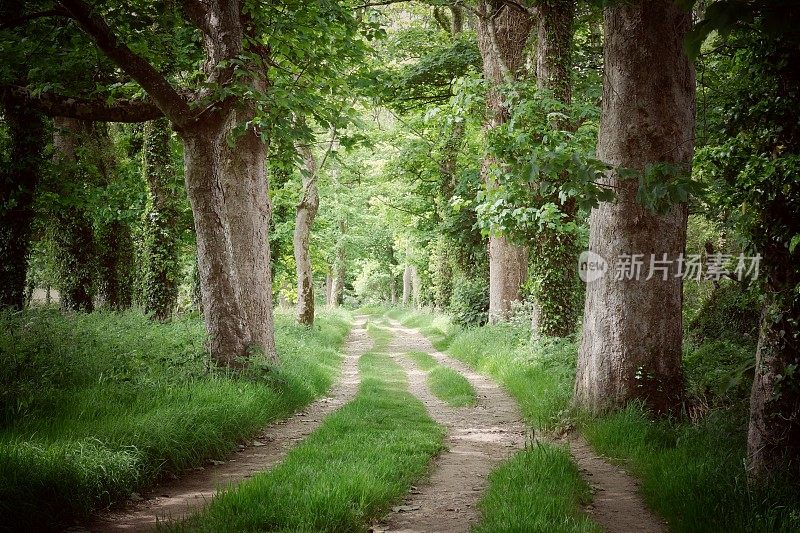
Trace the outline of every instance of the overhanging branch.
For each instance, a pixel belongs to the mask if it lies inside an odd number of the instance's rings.
[[[35,94],[23,87],[3,84],[0,88],[0,97],[34,108],[46,115],[54,117],[58,116],[90,121],[115,122],[125,122],[129,123],[149,121],[162,117],[164,113],[150,101],[119,100],[111,104],[104,100],[69,97],[50,92]]]
[[[87,34],[91,37],[104,54],[141,85],[165,116],[170,119],[176,127],[181,128],[191,119],[191,113],[187,100],[179,94],[171,84],[145,59],[131,51],[129,47],[119,40],[102,17],[92,7],[82,0],[59,0],[59,2],[80,25]]]

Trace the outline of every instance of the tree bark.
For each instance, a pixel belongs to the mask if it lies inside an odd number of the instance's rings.
[[[489,130],[508,120],[508,113],[498,87],[524,75],[525,48],[533,26],[533,18],[527,13],[507,6],[504,2],[483,0],[478,3],[478,43],[483,62],[484,77],[490,85],[487,95],[487,120],[484,126],[485,130]],[[513,243],[506,237],[493,230],[489,238],[489,283],[490,297],[489,320],[493,323],[507,318],[513,302],[521,299],[521,287],[527,277],[527,248]],[[503,163],[486,156],[481,167],[481,174],[487,188],[495,187],[488,173],[492,165]]]
[[[407,307],[412,296],[412,280],[411,265],[406,264],[404,268],[403,277],[403,282],[402,305]]]
[[[316,181],[318,169],[314,155],[308,145],[299,148],[304,164],[304,168],[302,172],[302,188],[299,202],[297,206],[295,227],[293,241],[297,273],[297,322],[303,325],[310,326],[314,324],[314,312],[315,308],[314,295],[313,273],[309,248],[311,230],[319,207],[319,196]]]
[[[416,266],[411,266],[411,280],[412,288],[413,302],[414,306],[418,308],[421,307],[421,280]]]
[[[621,179],[618,172],[622,168],[642,172],[651,164],[668,163],[688,172],[692,168],[695,78],[693,68],[683,49],[684,36],[691,26],[690,16],[669,0],[639,1],[631,3],[617,3],[605,9],[605,67],[603,105],[597,156],[614,169],[604,183],[616,189],[619,198],[613,202],[603,202],[591,212],[589,249],[607,260],[612,270],[616,259],[624,254],[643,254],[648,262],[652,254],[659,260],[666,254],[673,263],[666,281],[657,273],[650,279],[615,280],[614,271],[588,284],[575,388],[575,401],[578,406],[595,413],[619,408],[634,399],[642,400],[656,415],[674,411],[682,400],[683,383],[681,366],[682,332],[682,280],[678,277],[676,260],[685,249],[687,212],[686,204],[674,205],[665,216],[649,212],[636,200],[637,180]]]
[[[33,203],[36,190],[41,179],[41,167],[43,163],[43,149],[45,145],[43,117],[37,112],[8,100],[3,100],[3,113],[10,137],[10,155],[9,166],[2,170],[2,176],[0,180],[0,253],[3,259],[0,269],[0,308],[22,309],[25,304],[25,287],[33,219],[34,215]]]
[[[178,225],[180,216],[176,193],[175,172],[171,161],[170,128],[166,118],[146,123],[143,134],[143,168],[148,188],[148,205],[145,215],[146,251],[145,298],[145,312],[151,314],[153,319],[162,321],[167,320],[173,315],[177,302],[180,273],[178,242],[180,229]]]
[[[346,242],[347,224],[345,219],[341,218],[338,223],[340,235],[339,240],[336,245],[336,256],[333,271],[333,279],[331,287],[331,307],[337,307],[342,303],[344,292],[344,286],[346,275]]]
[[[796,475],[800,458],[800,392],[797,385],[798,376],[786,370],[800,367],[800,349],[797,344],[798,338],[796,319],[800,314],[800,298],[791,294],[799,282],[797,275],[789,254],[783,254],[788,275],[780,285],[783,290],[777,291],[778,287],[771,287],[762,316],[757,348],[755,374],[750,395],[750,423],[747,435],[747,454],[749,479],[755,482],[767,480],[770,474],[792,465]]]
[[[328,307],[332,307],[333,276],[332,271],[329,269],[326,275],[325,294],[325,300]]]
[[[575,264],[579,253],[576,234],[545,227],[532,245],[531,275],[537,282],[534,298],[535,311],[532,322],[533,333],[563,337],[572,334],[575,328],[576,310],[575,296],[578,278]],[[537,87],[551,91],[554,98],[567,105],[571,103],[572,81],[572,43],[575,6],[574,0],[543,0],[538,3],[538,34],[536,50],[537,56]],[[565,217],[564,223],[574,220],[575,208],[574,201],[561,202],[557,194],[547,198],[539,198],[543,202],[552,202],[559,206]],[[572,125],[556,119],[553,124],[554,129],[571,129]]]

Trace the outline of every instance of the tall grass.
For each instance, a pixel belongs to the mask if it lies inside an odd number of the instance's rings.
[[[337,373],[341,356],[338,350],[349,328],[349,318],[345,313],[323,315],[312,331],[295,325],[290,316],[276,316],[276,337],[281,365],[276,369],[260,359],[246,372],[235,374],[213,368],[203,350],[204,332],[199,319],[183,319],[165,324],[154,323],[138,313],[102,313],[64,315],[52,309],[0,315],[0,382],[2,392],[0,440],[0,523],[9,528],[51,528],[84,519],[94,510],[120,500],[164,474],[178,472],[213,458],[220,458],[269,421],[287,415],[327,389]]]

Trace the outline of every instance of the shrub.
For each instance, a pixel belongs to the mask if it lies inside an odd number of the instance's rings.
[[[489,298],[488,286],[483,280],[477,279],[461,279],[454,283],[453,292],[450,305],[450,311],[452,315],[452,319],[455,324],[466,327],[480,326],[486,324],[488,320]]]

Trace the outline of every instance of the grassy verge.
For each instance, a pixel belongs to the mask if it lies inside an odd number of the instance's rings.
[[[419,368],[427,373],[427,384],[433,394],[447,404],[455,407],[472,406],[476,404],[477,399],[475,390],[467,379],[458,372],[448,367],[439,364],[433,356],[424,352],[411,352],[406,355],[416,363]]]
[[[270,421],[289,414],[326,390],[335,378],[342,357],[338,351],[349,328],[349,317],[343,313],[322,315],[313,330],[297,327],[290,316],[276,316],[276,334],[281,366],[273,369],[262,361],[241,375],[209,368],[203,348],[204,332],[199,319],[184,319],[165,324],[154,323],[138,313],[98,313],[65,316],[53,309],[0,315],[0,513],[0,523],[12,529],[45,529],[84,519],[94,510],[124,498],[168,472],[176,472],[228,454],[236,444]]]
[[[406,376],[401,367],[384,354],[372,352],[363,356],[359,364],[362,381],[356,398],[326,419],[322,426],[288,454],[287,458],[275,468],[215,498],[206,510],[176,528],[188,531],[362,531],[370,521],[379,517],[408,490],[412,482],[425,474],[430,458],[442,448],[443,430],[428,417],[423,404],[408,392]],[[382,342],[386,342],[386,331],[373,326],[368,330]]]
[[[650,507],[667,520],[672,531],[800,531],[800,490],[790,480],[777,478],[768,487],[750,488],[746,482],[745,460],[747,380],[741,377],[753,353],[740,346],[717,342],[695,347],[689,346],[684,361],[689,394],[707,394],[712,390],[716,399],[700,398],[711,410],[698,421],[653,421],[636,405],[613,415],[597,419],[574,414],[569,408],[574,377],[576,346],[569,341],[540,339],[531,341],[524,329],[503,325],[464,330],[449,327],[443,318],[432,320],[429,313],[414,314],[407,311],[393,311],[394,315],[407,324],[416,323],[438,331],[433,338],[446,341],[450,354],[500,382],[518,401],[528,422],[535,427],[550,430],[576,425],[596,451],[625,465],[643,480],[643,494]],[[490,523],[492,513],[502,511],[501,499],[515,501],[519,486],[498,474],[493,480],[490,490],[502,495],[484,504],[484,521]],[[577,480],[566,493],[573,494],[567,501],[573,502],[582,491]]]

